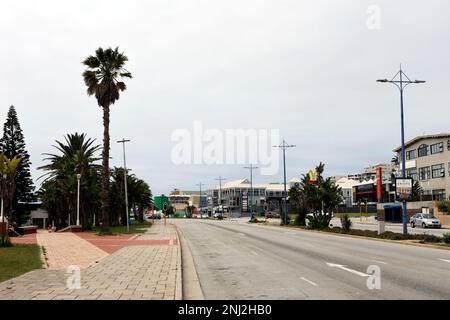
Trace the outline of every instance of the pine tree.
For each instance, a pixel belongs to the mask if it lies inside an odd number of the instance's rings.
[[[16,156],[22,158],[17,169],[16,180],[16,190],[13,199],[13,203],[8,209],[17,223],[23,222],[23,219],[26,214],[25,206],[21,206],[18,202],[29,202],[35,200],[34,193],[34,186],[30,171],[30,166],[31,164],[29,155],[25,148],[25,143],[23,134],[20,126],[15,108],[11,106],[8,112],[6,121],[4,125],[3,136],[0,140],[0,151],[4,153],[10,159]]]

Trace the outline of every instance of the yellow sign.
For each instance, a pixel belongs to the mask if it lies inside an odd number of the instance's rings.
[[[308,174],[309,174],[311,181],[316,181],[317,179],[317,172],[312,170],[310,170]]]

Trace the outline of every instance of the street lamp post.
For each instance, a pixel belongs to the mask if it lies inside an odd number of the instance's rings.
[[[77,212],[76,225],[79,226],[80,226],[80,184],[81,174],[77,174],[76,177],[77,175]]]
[[[116,142],[118,143],[122,143],[123,147],[123,153],[124,173],[124,182],[125,202],[126,218],[127,222],[127,232],[129,232],[129,216],[128,201],[127,182],[127,174],[126,161],[125,144],[126,142],[130,142],[131,141],[123,138],[122,140]]]
[[[285,154],[287,148],[292,148],[296,146],[294,145],[288,145],[284,139],[283,138],[282,144],[277,146],[273,146],[273,147],[277,147],[282,149],[283,151],[283,159],[284,179],[284,187],[283,202],[284,222],[286,226],[287,224],[287,190],[286,171],[286,158]]]
[[[2,182],[3,186],[1,196],[1,213],[0,211],[1,217],[1,222],[5,222],[4,211],[4,191],[5,187],[4,185],[7,178],[7,175],[5,174],[3,174],[3,180]]]
[[[199,186],[199,204],[200,218],[202,218],[202,214],[201,210],[202,204],[202,186],[204,186],[204,184],[200,182],[196,185]]]
[[[403,94],[405,87],[411,84],[421,84],[426,82],[422,80],[417,80],[411,81],[408,77],[403,71],[400,64],[400,69],[397,73],[391,80],[385,79],[380,79],[376,82],[385,83],[391,83],[395,85],[399,89],[400,93],[400,100],[401,122],[401,138],[402,160],[402,177],[406,179],[405,156],[405,145],[404,114],[404,109]],[[407,204],[406,199],[404,199],[402,209],[403,207],[403,234],[405,235],[408,233],[407,228]]]
[[[218,181],[219,181],[219,207],[221,207],[222,203],[221,204],[222,200],[222,181],[226,180],[226,178],[222,178],[220,175],[219,178],[214,179]]]
[[[250,166],[246,167],[243,167],[250,170],[250,213],[251,219],[252,221],[254,217],[253,210],[253,170],[259,168],[250,163]]]

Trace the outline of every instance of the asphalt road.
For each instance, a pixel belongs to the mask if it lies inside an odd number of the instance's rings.
[[[435,249],[334,235],[322,234],[313,232],[247,224],[243,220],[223,221],[188,219],[172,219],[170,222],[175,224],[183,234],[191,250],[205,299],[450,299],[450,250]],[[380,272],[380,282],[371,274],[377,267]],[[375,288],[380,283],[380,289]]]

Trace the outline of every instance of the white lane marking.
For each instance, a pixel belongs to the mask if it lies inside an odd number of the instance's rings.
[[[258,255],[258,253],[254,251],[251,251],[252,254],[256,256]]]
[[[387,263],[379,260],[372,260],[375,262],[382,264],[387,265]]]
[[[237,233],[242,236],[247,236],[243,233]]]
[[[439,260],[450,263],[450,260],[444,259],[439,259]]]
[[[344,270],[362,277],[369,277],[369,275],[365,273],[359,272],[359,271],[348,268],[346,266],[338,264],[330,263],[327,262],[326,264],[330,267],[333,268],[338,268],[342,270]]]
[[[299,278],[310,284],[314,286],[319,286],[317,284],[310,280],[303,277]]]

